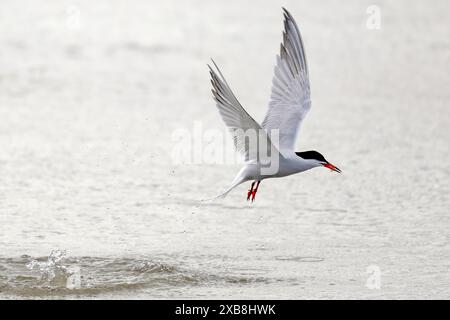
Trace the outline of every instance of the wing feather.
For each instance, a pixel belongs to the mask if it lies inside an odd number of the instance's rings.
[[[232,135],[236,150],[240,152],[244,155],[246,161],[253,160],[257,160],[264,156],[264,154],[259,154],[259,149],[258,140],[254,143],[251,143],[249,139],[249,134],[251,137],[252,129],[256,139],[265,139],[268,147],[273,149],[270,150],[275,150],[269,138],[265,131],[245,110],[241,105],[233,93],[218,67],[212,59],[212,61],[215,67],[215,71],[209,64],[208,66],[210,70],[213,97],[216,101],[216,105],[222,118]]]
[[[310,96],[310,89],[309,76],[303,42],[297,24],[289,12],[283,8],[284,14],[284,24],[283,41],[280,47],[280,52],[277,57],[272,84],[272,90],[268,110],[264,120],[261,126],[269,132],[274,129],[279,130],[279,143],[278,147],[281,152],[290,151],[294,149],[297,134],[302,121],[311,107]]]

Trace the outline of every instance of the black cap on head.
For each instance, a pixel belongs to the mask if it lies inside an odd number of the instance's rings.
[[[304,159],[314,159],[323,162],[328,162],[324,157],[323,155],[316,151],[305,151],[303,152],[295,152],[297,156],[298,156]]]

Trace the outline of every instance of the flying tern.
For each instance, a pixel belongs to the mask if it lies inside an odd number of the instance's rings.
[[[244,155],[246,161],[227,190],[216,198],[227,196],[230,191],[240,184],[247,181],[253,181],[246,195],[247,200],[254,200],[261,181],[268,178],[282,177],[302,172],[317,167],[324,167],[340,173],[340,169],[326,160],[322,154],[316,151],[295,152],[294,148],[297,135],[302,122],[311,107],[309,73],[303,43],[298,26],[290,13],[283,7],[284,21],[284,29],[280,52],[276,58],[271,94],[267,113],[261,125],[252,118],[241,105],[233,93],[213,59],[214,69],[209,64],[213,96],[220,114],[233,137],[236,149]]]

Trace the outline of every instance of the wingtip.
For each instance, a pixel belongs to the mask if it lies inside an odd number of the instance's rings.
[[[210,58],[211,61],[214,66],[214,68],[208,63],[207,65],[210,70],[210,71],[215,72],[215,70],[219,70],[218,66],[217,65],[213,59],[214,58]]]
[[[212,58],[210,58],[214,66],[214,68],[213,70],[210,66],[210,70],[215,74],[213,75],[220,75],[216,77],[218,78],[222,81],[227,85],[228,85],[221,71],[215,62]]]
[[[217,65],[213,59],[214,58],[210,58],[210,59],[214,65],[217,70],[219,70],[218,66]]]
[[[282,7],[283,12],[285,20],[290,20],[295,21],[295,20],[292,15],[286,8]]]

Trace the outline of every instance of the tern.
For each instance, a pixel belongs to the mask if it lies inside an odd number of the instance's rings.
[[[213,97],[221,117],[232,134],[235,146],[245,157],[245,163],[232,182],[230,187],[216,198],[224,197],[237,186],[247,181],[252,181],[250,188],[246,194],[247,200],[254,201],[260,183],[263,179],[282,177],[302,172],[317,167],[324,167],[340,173],[340,169],[326,160],[322,154],[316,151],[295,152],[294,148],[297,135],[302,122],[311,107],[309,74],[303,42],[297,25],[293,16],[283,7],[284,29],[280,52],[276,58],[271,94],[267,112],[261,125],[248,114],[236,98],[215,62],[211,59],[215,67],[208,66],[210,71]],[[253,131],[256,138],[257,143],[250,138]],[[271,170],[267,166],[268,162],[276,170]],[[263,148],[261,142],[267,143],[267,147]]]

